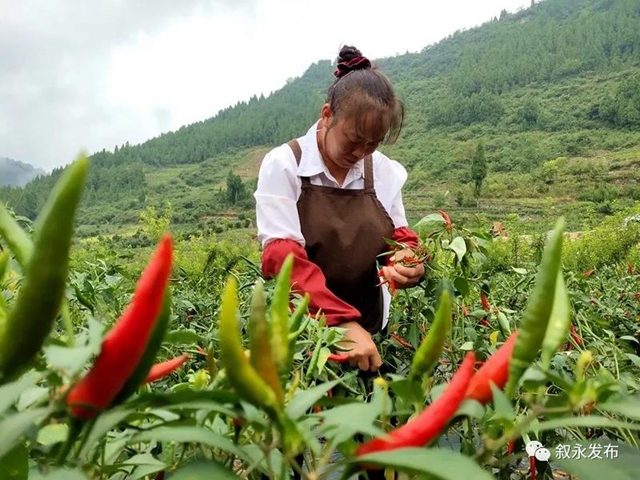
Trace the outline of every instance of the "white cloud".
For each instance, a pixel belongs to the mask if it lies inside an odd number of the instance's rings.
[[[8,156],[48,169],[68,163],[82,147],[91,152],[126,142],[137,143],[185,124],[211,117],[220,109],[260,93],[268,94],[284,85],[287,78],[301,75],[312,62],[335,58],[341,44],[354,44],[372,59],[419,50],[462,28],[470,28],[499,15],[502,8],[513,11],[530,3],[526,0],[451,0],[444,2],[399,0],[395,2],[376,0],[327,0],[320,2],[285,0],[253,0],[239,3],[231,0],[191,0],[178,3],[170,0],[94,0],[90,2],[29,0],[20,3],[0,0],[3,15],[0,19],[0,156]]]

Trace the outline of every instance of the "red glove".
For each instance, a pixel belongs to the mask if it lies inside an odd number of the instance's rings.
[[[391,237],[391,239],[399,243],[405,244],[407,248],[416,249],[418,245],[419,240],[418,235],[407,227],[402,227],[395,229]]]
[[[279,239],[269,242],[265,247],[262,254],[262,273],[267,278],[277,275],[285,259],[291,253],[295,254],[291,278],[293,285],[292,290],[301,294],[309,293],[310,297],[309,311],[313,316],[320,310],[326,318],[327,326],[335,326],[345,322],[361,320],[361,314],[357,309],[340,299],[327,288],[325,276],[319,267],[308,259],[306,251],[298,242],[288,239]]]

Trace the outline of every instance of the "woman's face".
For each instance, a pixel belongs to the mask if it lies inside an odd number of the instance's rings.
[[[365,128],[359,132],[354,118],[332,118],[328,105],[324,105],[322,112],[322,125],[324,129],[324,149],[323,156],[328,160],[340,168],[349,169],[359,161],[376,150],[386,135],[388,128],[388,122],[384,121],[381,128],[380,118],[376,118],[377,113],[373,111],[367,114],[363,120]]]

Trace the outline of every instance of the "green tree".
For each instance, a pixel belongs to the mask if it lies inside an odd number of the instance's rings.
[[[167,202],[163,212],[159,214],[154,206],[147,206],[140,215],[139,220],[143,231],[147,236],[155,241],[159,240],[164,233],[169,229],[173,215],[173,210],[171,202]]]
[[[244,199],[246,195],[246,191],[245,186],[239,176],[234,174],[230,169],[227,179],[227,183],[226,198],[227,203],[231,205],[235,205]]]
[[[483,182],[487,174],[487,167],[485,153],[482,142],[479,142],[472,160],[471,171],[471,176],[474,182],[474,195],[479,198],[481,191]]]

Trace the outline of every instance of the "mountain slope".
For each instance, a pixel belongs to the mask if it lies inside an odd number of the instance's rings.
[[[616,209],[639,196],[634,170],[616,162],[617,155],[630,156],[632,165],[640,140],[640,5],[636,0],[546,0],[515,14],[507,14],[468,31],[458,32],[423,51],[375,61],[393,80],[408,109],[405,128],[398,143],[381,149],[404,164],[410,172],[406,193],[407,209],[414,218],[438,205],[464,212],[495,203],[502,207],[495,216],[523,210],[543,219],[549,198],[559,205],[570,200],[577,214],[576,221],[589,217],[594,203],[605,214],[609,207]],[[333,63],[326,60],[312,64],[304,74],[268,97],[256,97],[219,112],[216,116],[134,146],[126,144],[112,152],[104,150],[94,155],[80,223],[99,225],[134,223],[145,205],[173,204],[177,222],[190,224],[224,211],[251,207],[250,194],[261,156],[271,147],[303,134],[316,117],[332,78]],[[61,170],[57,170],[19,190],[0,189],[0,196],[22,214],[33,217]],[[489,172],[478,200],[473,200],[469,164],[478,143],[484,143]],[[228,203],[225,188],[242,188],[245,200],[239,204]],[[584,179],[579,172],[581,166],[592,159],[600,166]],[[628,176],[610,175],[615,164]],[[238,175],[245,184],[238,187],[233,175]]]
[[[45,175],[46,172],[29,164],[4,157],[0,157],[0,186],[22,187],[39,175]]]

